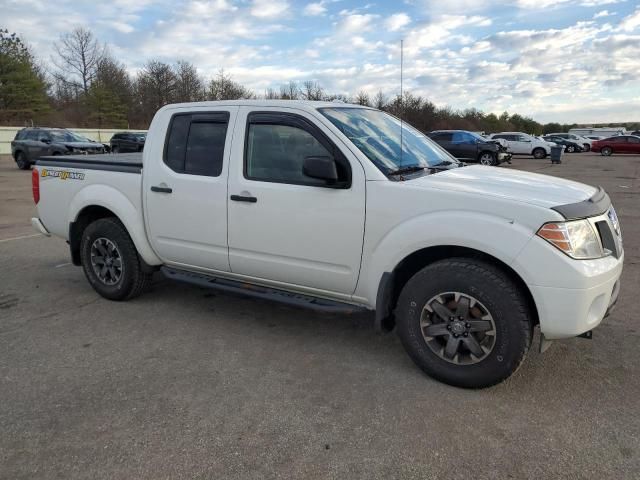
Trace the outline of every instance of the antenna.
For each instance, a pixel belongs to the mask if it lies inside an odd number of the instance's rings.
[[[403,39],[401,39],[400,52],[400,128],[400,166],[402,166],[403,158],[403,123],[404,109],[403,86]]]

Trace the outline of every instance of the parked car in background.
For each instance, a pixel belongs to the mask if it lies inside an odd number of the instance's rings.
[[[512,156],[500,142],[489,140],[476,133],[462,130],[437,130],[427,135],[453,156],[460,160],[467,162],[478,162],[484,165],[498,165],[501,163],[510,161]]]
[[[522,132],[502,132],[489,135],[489,139],[493,140],[502,139],[506,141],[508,152],[517,155],[531,155],[535,158],[542,159],[551,153],[551,146],[547,142]]]
[[[33,127],[20,129],[11,143],[11,153],[19,169],[28,170],[34,162],[41,156],[77,154],[98,154],[105,153],[105,147],[97,142],[87,141],[87,139],[65,129]]]
[[[75,135],[87,142],[89,142],[102,145],[105,149],[105,153],[111,152],[111,148],[109,143],[105,143],[99,142],[79,133],[75,132],[73,132]]]
[[[581,146],[583,151],[590,151],[591,147],[592,141],[586,137],[571,133],[564,133],[561,132],[557,133],[550,133],[545,136],[557,137],[562,138],[569,141]]]
[[[146,132],[120,132],[113,135],[110,141],[111,151],[115,153],[138,152],[143,151],[146,138]]]
[[[564,150],[568,153],[572,153],[586,151],[584,146],[572,140],[552,135],[549,135],[542,137],[545,141],[555,143],[555,144],[564,146]]]
[[[640,154],[640,136],[626,135],[620,135],[599,140],[592,143],[592,151],[600,153],[605,156],[609,156],[614,153],[621,154]]]
[[[627,134],[626,129],[622,127],[602,127],[592,128],[586,127],[588,128],[574,128],[570,129],[568,133],[583,136],[597,136],[601,138],[607,138],[613,136]]]

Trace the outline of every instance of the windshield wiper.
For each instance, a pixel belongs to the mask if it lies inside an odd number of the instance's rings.
[[[387,175],[392,176],[401,175],[425,170],[426,167],[422,166],[414,165],[404,167],[393,170],[387,173]]]

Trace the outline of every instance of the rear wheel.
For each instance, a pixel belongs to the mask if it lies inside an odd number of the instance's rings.
[[[588,144],[583,144],[583,147],[585,152],[589,152],[591,150],[591,146]]]
[[[606,156],[611,156],[613,152],[611,147],[603,147],[601,150],[601,155]]]
[[[478,160],[480,164],[489,166],[494,165],[497,163],[494,155],[492,152],[485,152],[487,151],[483,152],[479,155]]]
[[[119,147],[116,145],[114,145],[111,150],[111,152],[115,154],[119,153]]]
[[[465,258],[454,258],[436,262],[424,268],[408,281],[401,293],[396,310],[398,333],[406,350],[415,363],[429,375],[448,384],[468,388],[483,388],[499,383],[513,374],[522,363],[531,344],[532,330],[531,313],[523,293],[504,272],[490,264],[478,260]]]
[[[22,170],[26,170],[30,169],[31,165],[23,151],[20,151],[16,153],[16,155],[15,160],[18,168]]]
[[[547,155],[546,151],[542,148],[535,148],[532,153],[533,157],[537,159],[544,159]]]
[[[90,284],[102,296],[111,300],[126,300],[140,295],[151,282],[151,274],[143,271],[142,264],[135,247],[125,228],[117,218],[104,218],[95,221],[87,226],[83,233],[81,241],[81,259],[84,272]]]

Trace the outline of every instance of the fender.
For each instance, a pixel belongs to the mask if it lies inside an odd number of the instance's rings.
[[[475,212],[457,210],[428,213],[413,217],[397,225],[385,234],[376,245],[369,248],[365,245],[363,269],[359,278],[363,281],[358,284],[355,295],[368,299],[368,303],[377,302],[378,289],[385,272],[393,272],[396,266],[405,258],[415,252],[425,248],[440,246],[453,246],[464,247],[480,251],[498,259],[509,266],[535,233],[527,226],[520,224],[513,219]],[[515,266],[514,271],[524,278]],[[407,239],[414,240],[407,243]]]
[[[147,238],[141,211],[120,191],[110,186],[102,184],[92,184],[79,191],[70,202],[68,224],[76,221],[80,212],[88,206],[98,206],[103,207],[113,212],[125,226],[138,252],[144,261],[149,265],[159,265],[163,263],[154,252]],[[108,203],[102,199],[109,199]]]

